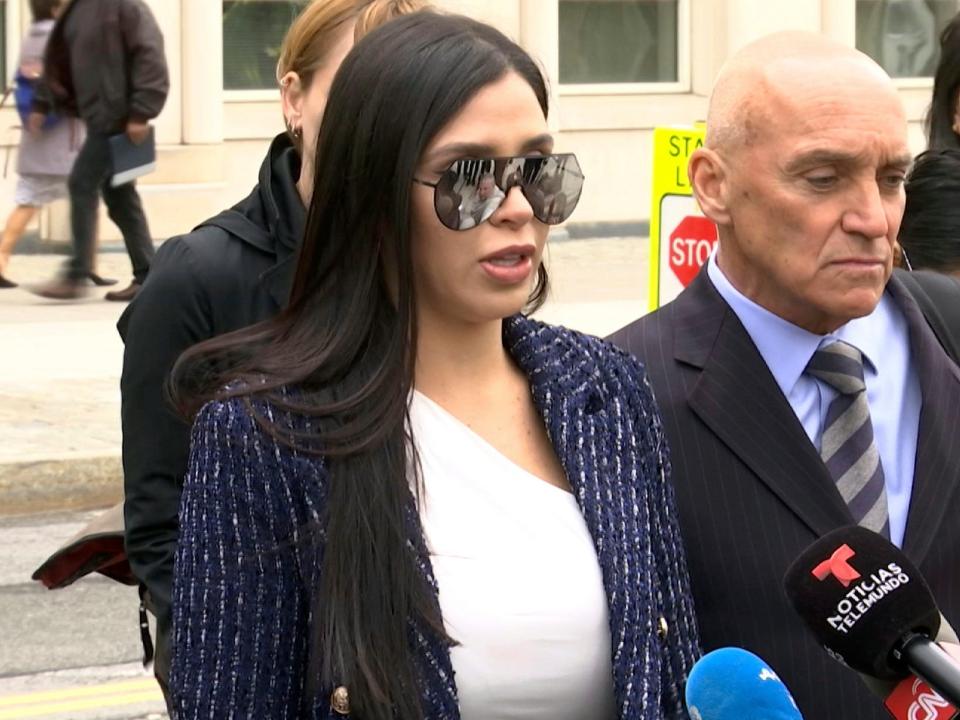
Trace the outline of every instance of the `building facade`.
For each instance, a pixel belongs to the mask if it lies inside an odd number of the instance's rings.
[[[569,227],[571,235],[643,233],[650,213],[651,137],[654,126],[690,125],[705,117],[707,98],[720,66],[731,53],[757,37],[782,29],[799,29],[822,33],[870,53],[895,77],[909,114],[912,150],[924,149],[922,122],[929,100],[941,29],[960,8],[960,0],[436,0],[441,7],[490,22],[521,43],[541,62],[551,82],[553,99],[550,124],[560,150],[577,152],[587,180],[581,203]],[[164,32],[172,85],[167,105],[156,122],[159,170],[139,183],[153,234],[158,240],[187,231],[198,222],[245,196],[253,185],[269,139],[284,129],[274,75],[277,49],[285,29],[303,2],[296,0],[148,0]],[[0,19],[3,23],[2,77],[11,78],[21,38],[30,21],[28,0],[0,0]],[[6,105],[0,112],[0,141],[6,152],[8,170],[0,183],[0,213],[11,209],[15,181],[13,156],[19,131],[17,113]],[[65,204],[57,204],[42,215],[41,238],[61,241],[69,236]],[[103,239],[117,238],[117,230],[107,220],[101,224]]]

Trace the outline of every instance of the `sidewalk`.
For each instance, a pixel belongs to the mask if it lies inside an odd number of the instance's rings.
[[[0,515],[106,507],[122,499],[119,381],[123,349],[115,324],[126,305],[103,301],[104,289],[96,288],[82,301],[63,303],[44,300],[20,288],[0,292]],[[552,294],[537,317],[598,335],[606,335],[642,314],[646,310],[647,246],[646,238],[606,238],[557,242],[548,247]],[[58,255],[14,255],[8,277],[21,283],[39,283],[53,276],[65,258]],[[117,278],[122,288],[130,279],[130,266],[126,254],[111,252],[99,255],[99,274]]]
[[[86,299],[69,304],[45,300],[19,288],[0,291],[0,438],[0,513],[15,514],[72,508],[103,507],[120,498],[119,376],[122,364],[122,346],[114,325],[125,306],[104,301],[100,288]],[[21,283],[41,283],[56,274],[65,257],[52,255],[15,255],[11,260],[9,276]],[[109,253],[101,254],[97,270],[126,284],[130,279],[130,264],[125,254]]]

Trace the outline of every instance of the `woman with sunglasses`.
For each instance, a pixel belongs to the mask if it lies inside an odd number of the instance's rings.
[[[288,309],[272,321],[195,347],[179,360],[173,380],[179,406],[196,417],[183,499],[175,575],[172,691],[178,719],[219,717],[509,720],[630,720],[686,717],[681,699],[685,675],[696,657],[696,634],[661,425],[640,363],[599,340],[531,320],[520,312],[539,307],[548,286],[541,260],[550,222],[566,221],[580,194],[584,177],[573,154],[555,153],[547,125],[547,90],[537,66],[524,51],[490,26],[465,18],[422,12],[393,21],[356,44],[334,79],[317,149],[314,191]],[[501,198],[485,219],[465,230],[457,208],[478,206],[482,196]],[[543,197],[565,195],[563,212],[545,207]]]
[[[190,427],[170,410],[165,385],[176,358],[191,345],[272,317],[286,305],[311,193],[317,133],[334,73],[356,38],[395,17],[424,8],[425,0],[311,0],[292,23],[280,47],[276,73],[287,131],[274,137],[261,166],[258,180],[247,198],[196,227],[191,233],[165,241],[154,259],[147,282],[120,319],[118,327],[126,345],[121,379],[123,440],[125,548],[133,574],[140,580],[146,605],[157,617],[155,673],[164,686],[169,664],[168,646],[174,553],[177,545],[180,489],[187,466]]]

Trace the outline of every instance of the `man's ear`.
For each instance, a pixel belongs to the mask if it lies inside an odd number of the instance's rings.
[[[288,131],[295,133],[302,128],[303,105],[305,96],[305,89],[297,72],[289,71],[280,80],[280,89],[283,113]]]
[[[688,166],[688,177],[695,197],[702,212],[717,225],[730,225],[730,210],[728,204],[728,187],[727,168],[719,154],[710,148],[701,147],[691,155]]]

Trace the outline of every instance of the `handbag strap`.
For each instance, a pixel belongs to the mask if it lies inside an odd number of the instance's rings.
[[[149,603],[148,592],[145,585],[139,584],[139,624],[141,643],[143,651],[143,657],[142,662],[145,669],[153,661],[155,655],[153,643],[150,634],[149,622],[147,612],[147,607]]]

